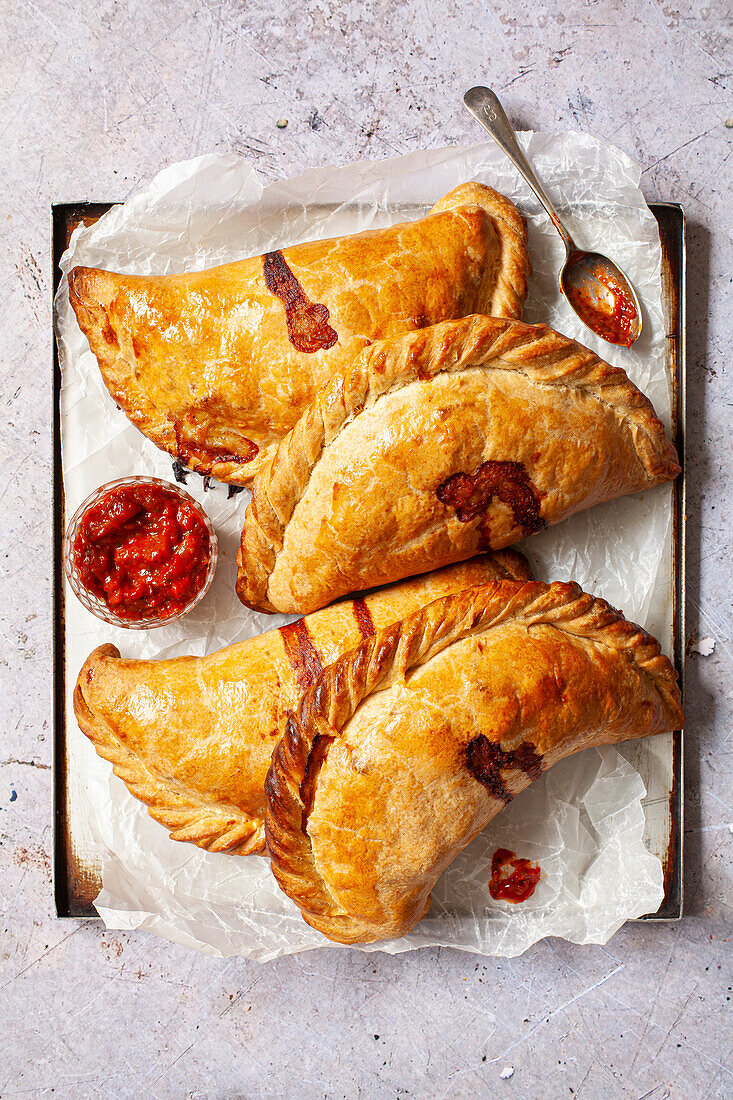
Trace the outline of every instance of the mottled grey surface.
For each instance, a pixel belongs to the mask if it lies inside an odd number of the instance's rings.
[[[2,0],[0,19],[5,38],[1,71],[3,315],[0,397],[6,418],[0,439],[2,522],[0,824],[0,1096],[150,1097],[420,1097],[727,1098],[733,1096],[731,708],[731,464],[730,283],[733,266],[727,161],[733,124],[729,4],[643,0],[496,0],[490,5],[433,0],[423,2],[267,4],[102,0],[96,5],[40,0]],[[690,636],[716,639],[713,656],[691,655],[687,665],[686,919],[677,924],[627,926],[603,949],[546,941],[515,961],[478,960],[452,951],[422,951],[395,958],[330,948],[267,966],[206,958],[144,935],[107,934],[99,924],[54,919],[51,891],[50,510],[51,341],[49,203],[77,199],[122,199],[164,164],[210,150],[238,151],[270,179],[310,166],[480,138],[459,100],[466,87],[479,82],[494,86],[518,127],[586,129],[621,146],[643,164],[646,196],[683,202],[689,219],[688,606]]]

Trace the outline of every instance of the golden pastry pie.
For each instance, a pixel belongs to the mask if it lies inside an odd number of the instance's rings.
[[[650,403],[621,370],[608,365],[593,352],[547,327],[474,315],[372,345],[358,353],[350,369],[335,377],[280,445],[272,447],[255,481],[241,539],[237,591],[243,602],[256,610],[307,613],[347,593],[471,557],[480,549],[504,547],[595,504],[655,486],[679,473],[676,455]]]
[[[114,646],[104,645],[93,652],[81,670],[74,695],[74,709],[81,728],[135,796],[145,803],[154,819],[170,829],[173,839],[190,841],[211,851],[260,852],[264,845],[264,781],[285,714],[326,665],[385,626],[440,597],[495,578],[529,579],[528,564],[520,554],[509,551],[486,556],[329,608],[313,616],[228,647],[203,658],[190,656],[158,661],[122,659]]]
[[[521,318],[530,268],[524,219],[508,199],[482,184],[468,183],[451,190],[422,220],[336,239],[306,243],[199,272],[162,276],[133,276],[78,266],[69,274],[69,301],[98,361],[105,384],[118,405],[147,437],[193,470],[244,485],[259,465],[261,448],[282,437],[354,347],[477,311]]]
[[[373,636],[329,667],[302,699],[274,753],[265,788],[267,795],[266,837],[273,870],[282,889],[298,904],[307,922],[333,940],[344,943],[370,942],[405,935],[428,912],[431,890],[442,871],[514,796],[559,760],[582,749],[673,730],[684,722],[676,673],[655,640],[606,604],[571,584],[504,582],[476,587],[442,599]]]

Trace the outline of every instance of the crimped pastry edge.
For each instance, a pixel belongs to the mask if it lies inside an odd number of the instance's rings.
[[[528,281],[533,269],[528,249],[527,223],[524,216],[509,198],[485,184],[470,181],[459,185],[449,192],[431,208],[430,214],[479,208],[485,211],[491,218],[499,241],[500,253],[499,265],[493,292],[481,301],[477,312],[510,319],[521,319],[528,290]]]
[[[114,645],[106,644],[95,649],[87,659],[79,675],[73,697],[74,710],[79,726],[93,744],[98,755],[111,763],[115,774],[123,781],[132,794],[146,806],[151,817],[169,831],[170,839],[191,842],[210,852],[228,852],[241,855],[260,853],[264,850],[264,825],[262,820],[255,820],[235,806],[215,802],[163,775],[157,773],[137,756],[119,737],[107,722],[90,708],[84,696],[84,685],[94,674],[95,667],[102,658],[120,658],[120,652]]]
[[[390,391],[446,372],[455,373],[472,368],[515,370],[537,383],[579,388],[614,410],[618,418],[630,422],[637,453],[651,486],[675,476],[680,471],[677,456],[652,405],[621,368],[611,366],[589,349],[543,324],[533,325],[477,314],[376,343],[360,351],[351,370],[340,373],[312,403],[289,434],[265,452],[262,465],[252,485],[252,500],[247,509],[237,559],[237,592],[241,601],[252,609],[272,613],[278,610],[268,599],[267,588],[290,521],[325,447],[353,420]]]
[[[317,683],[303,695],[297,711],[289,716],[282,737],[274,751],[265,786],[267,801],[265,831],[272,869],[281,888],[299,906],[306,922],[339,943],[374,942],[383,937],[373,923],[350,915],[335,901],[318,871],[309,838],[303,826],[304,805],[300,793],[316,737],[337,738],[358,707],[371,693],[385,689],[411,669],[471,634],[483,632],[513,618],[528,626],[545,623],[565,632],[621,651],[652,681],[669,716],[669,729],[681,726],[684,720],[676,670],[663,654],[658,641],[603,600],[587,594],[575,583],[510,582],[498,581],[443,598],[375,635],[325,669]],[[428,898],[421,918],[430,906]]]

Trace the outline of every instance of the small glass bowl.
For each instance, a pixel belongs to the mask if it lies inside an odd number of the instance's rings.
[[[202,506],[186,491],[176,484],[158,478],[146,476],[131,476],[114,480],[103,485],[88,496],[75,512],[68,525],[63,543],[63,560],[65,574],[74,593],[84,607],[98,618],[111,625],[132,629],[153,629],[171,624],[190,612],[204,597],[212,582],[218,558],[218,541],[214,527]],[[151,616],[138,619],[121,618],[103,601],[87,589],[80,579],[74,560],[73,550],[79,526],[88,509],[113,489],[122,486],[143,484],[156,486],[172,492],[190,504],[205,523],[209,534],[209,562],[206,577],[202,588],[182,610],[165,618]]]

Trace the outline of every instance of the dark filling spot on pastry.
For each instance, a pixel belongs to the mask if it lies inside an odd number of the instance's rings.
[[[115,347],[119,346],[117,337],[108,319],[105,319],[101,333],[102,337],[108,345]]]
[[[484,785],[492,797],[507,804],[513,797],[505,785],[501,772],[506,768],[516,768],[522,771],[534,782],[542,773],[542,757],[530,742],[524,741],[514,750],[504,751],[498,743],[493,742],[483,735],[479,735],[467,744],[466,751],[466,762],[469,769],[476,779]]]
[[[282,301],[285,311],[289,338],[292,345],[300,352],[311,353],[332,347],[338,340],[338,334],[327,322],[330,315],[327,307],[323,304],[311,302],[286,262],[280,250],[263,255],[264,274],[265,282],[269,290]]]
[[[316,736],[307,759],[304,776],[299,789],[300,798],[303,804],[302,821],[302,829],[305,834],[307,830],[308,820],[314,804],[318,778],[321,770],[326,761],[330,747],[333,741],[333,737],[320,734]]]
[[[193,472],[185,466],[184,463],[177,459],[172,462],[172,470],[175,481],[180,484],[187,485],[189,475]],[[227,484],[227,501],[244,491],[244,487],[239,485]],[[207,474],[200,474],[204,480],[204,489],[209,490],[212,486],[213,478]]]
[[[203,474],[212,474],[215,465],[227,463],[242,465],[248,463],[258,454],[259,448],[256,443],[243,437],[242,442],[246,447],[245,453],[234,452],[224,447],[208,446],[191,442],[185,439],[182,435],[180,422],[175,422],[174,427],[178,457],[186,465],[195,464],[198,471]]]
[[[485,462],[472,474],[461,472],[449,478],[440,485],[436,492],[441,502],[454,508],[461,523],[469,522],[478,516],[482,516],[479,528],[484,543],[490,547],[490,535],[486,511],[494,497],[512,509],[514,521],[525,536],[543,529],[547,524],[540,514],[540,496],[521,462],[489,460]]]
[[[295,622],[279,628],[288,659],[294,672],[299,686],[304,690],[313,684],[323,668],[322,658],[318,650],[313,643],[305,620],[301,618]]]
[[[176,482],[180,484],[187,484],[188,477],[191,471],[187,470],[184,464],[179,460],[175,460],[172,464],[172,471]]]
[[[352,608],[355,619],[363,638],[367,638],[372,636],[376,633],[374,623],[368,607],[363,599],[359,598],[353,601]]]

